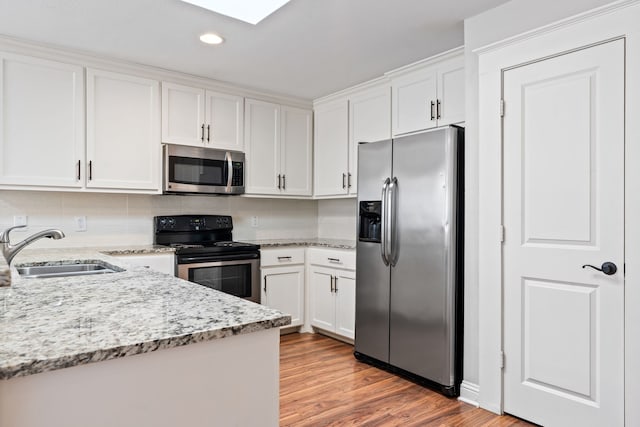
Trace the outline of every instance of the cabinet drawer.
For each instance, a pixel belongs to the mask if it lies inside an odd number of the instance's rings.
[[[305,248],[293,248],[263,249],[261,249],[261,267],[278,266],[289,265],[304,264],[305,260]]]
[[[347,250],[321,249],[313,248],[308,250],[308,260],[310,264],[342,269],[355,270],[356,266],[356,257],[355,250]]]

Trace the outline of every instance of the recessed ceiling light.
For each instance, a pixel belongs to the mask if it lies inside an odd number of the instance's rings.
[[[222,37],[216,34],[212,33],[208,33],[200,35],[200,39],[203,43],[216,45],[217,44],[221,44],[224,40]]]
[[[181,0],[183,1],[209,10],[221,14],[255,25],[256,24],[277,10],[290,0]]]

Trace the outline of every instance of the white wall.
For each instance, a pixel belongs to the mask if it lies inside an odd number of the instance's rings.
[[[528,0],[512,0],[502,5],[474,17],[465,20],[466,114],[466,222],[465,273],[465,345],[464,377],[467,382],[478,384],[479,380],[478,363],[478,277],[478,207],[481,202],[478,198],[478,152],[477,148],[478,134],[478,104],[483,101],[478,99],[478,57],[472,51],[478,48],[516,35],[611,2],[610,0],[541,0],[533,2]]]
[[[356,240],[356,210],[357,202],[355,198],[346,199],[324,200],[318,201],[318,238],[328,238],[348,240]]]
[[[234,223],[234,239],[241,240],[283,238],[314,238],[318,234],[317,202],[309,200],[284,200],[205,196],[164,196],[24,191],[0,191],[0,230],[13,225],[13,215],[28,215],[29,230],[12,232],[12,240],[17,241],[37,231],[47,228],[61,228],[68,237],[57,241],[43,239],[33,244],[33,247],[57,247],[135,245],[151,244],[153,240],[153,216],[180,214],[215,214],[232,215]],[[87,216],[87,232],[76,232],[73,220],[75,216]],[[251,227],[251,216],[258,216],[258,227]]]

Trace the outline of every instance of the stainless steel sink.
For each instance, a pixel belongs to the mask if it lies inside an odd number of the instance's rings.
[[[18,273],[25,278],[47,278],[89,275],[113,273],[118,272],[123,270],[105,263],[98,262],[94,263],[70,264],[45,265],[29,266],[23,266],[17,267]]]

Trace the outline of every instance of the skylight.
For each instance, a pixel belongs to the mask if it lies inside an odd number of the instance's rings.
[[[209,10],[221,14],[255,25],[266,17],[270,15],[290,0],[181,0],[183,1]]]

